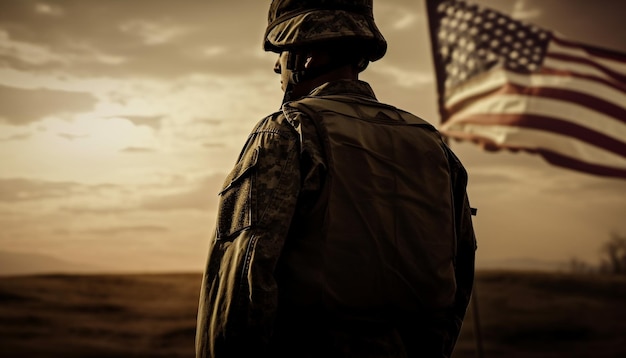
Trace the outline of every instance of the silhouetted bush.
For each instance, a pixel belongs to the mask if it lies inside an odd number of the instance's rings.
[[[598,272],[597,268],[587,262],[574,257],[569,262],[567,267],[570,272],[580,274],[590,274]]]
[[[603,273],[619,275],[626,275],[626,237],[612,232],[610,240],[603,245],[601,250],[602,258],[600,266],[600,271]]]

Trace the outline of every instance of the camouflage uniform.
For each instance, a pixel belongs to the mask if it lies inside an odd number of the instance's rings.
[[[216,236],[212,244],[202,289],[197,336],[197,357],[237,357],[249,355],[293,356],[307,357],[336,355],[346,357],[410,357],[415,356],[444,357],[450,354],[460,329],[472,288],[475,242],[465,190],[466,178],[465,170],[442,142],[438,146],[447,157],[446,165],[450,164],[451,182],[455,202],[457,241],[455,245],[453,288],[444,290],[442,298],[420,301],[416,297],[414,306],[398,305],[392,318],[377,313],[371,316],[344,317],[345,310],[329,316],[322,313],[327,305],[316,301],[299,312],[284,292],[285,270],[294,270],[284,259],[294,251],[290,243],[302,239],[301,226],[308,221],[307,227],[324,225],[324,219],[312,224],[319,216],[313,214],[329,178],[328,148],[311,114],[298,110],[297,101],[283,105],[283,111],[275,113],[262,120],[251,133],[235,167],[226,180],[221,195]],[[320,86],[311,93],[310,98],[332,99],[339,95],[357,102],[368,99],[369,106],[353,105],[355,112],[374,113],[394,108],[382,104],[378,105],[369,85],[360,81],[336,81]],[[401,302],[405,297],[382,297],[390,302]],[[298,257],[295,270],[306,269]],[[425,153],[409,153],[418,157]],[[387,122],[395,119],[383,118]]]
[[[448,357],[452,352],[469,300],[473,281],[475,240],[465,188],[467,181],[466,171],[432,126],[408,113],[378,102],[368,84],[355,79],[324,83],[302,99],[285,103],[279,111],[261,120],[253,130],[221,190],[217,225],[202,283],[196,338],[197,358],[262,356],[283,357]],[[264,45],[266,50],[278,52],[290,47],[301,48],[332,40],[350,39],[362,46],[364,59],[374,61],[385,55],[386,43],[373,21],[371,0],[273,0]],[[394,135],[405,144],[398,151]],[[371,142],[355,152],[367,137]],[[335,156],[346,148],[352,154]]]

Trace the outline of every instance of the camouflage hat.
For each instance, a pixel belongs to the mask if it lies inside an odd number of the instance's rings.
[[[375,61],[383,57],[387,48],[387,43],[374,22],[373,13],[373,0],[273,0],[270,6],[268,18],[268,26],[265,34],[264,45],[265,50],[279,53],[286,49],[304,47],[329,41],[348,40],[362,42],[366,55],[370,61]]]

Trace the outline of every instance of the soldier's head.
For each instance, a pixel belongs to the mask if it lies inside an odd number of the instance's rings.
[[[278,53],[279,57],[274,70],[281,75],[283,90],[293,92],[293,98],[305,95],[314,87],[328,80],[342,78],[355,78],[366,68],[370,61],[375,61],[383,57],[387,48],[387,43],[375,24],[373,17],[373,0],[273,0],[270,6],[267,29],[264,38],[264,50]]]

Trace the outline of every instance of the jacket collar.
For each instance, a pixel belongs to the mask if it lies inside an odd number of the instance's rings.
[[[375,95],[370,85],[364,81],[356,80],[338,80],[336,81],[328,82],[319,86],[311,91],[308,96],[315,96],[342,95],[359,95],[373,100],[377,100]]]

